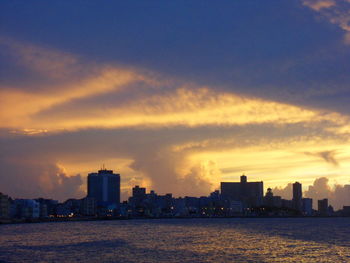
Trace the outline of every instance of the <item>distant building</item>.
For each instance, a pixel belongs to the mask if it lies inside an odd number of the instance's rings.
[[[94,198],[99,206],[105,206],[105,207],[113,205],[119,205],[120,201],[120,174],[114,174],[112,170],[101,169],[96,173],[90,173],[88,176],[88,192],[87,197]]]
[[[350,206],[343,206],[342,213],[343,216],[350,216]]]
[[[140,187],[137,185],[134,188],[133,186],[132,193],[132,197],[135,199],[137,199],[141,201],[146,197],[146,188]],[[154,191],[153,192],[154,194]]]
[[[223,197],[229,200],[234,201],[238,201],[242,202],[245,207],[257,207],[262,205],[263,201],[263,182],[247,182],[247,177],[242,174],[240,182],[221,182],[221,193]]]
[[[302,201],[302,211],[303,215],[307,216],[311,216],[313,212],[313,200],[310,198],[303,198]]]
[[[146,188],[141,187],[137,185],[136,186],[132,188],[132,195],[129,199],[129,202],[131,206],[132,206],[134,211],[137,210],[142,212],[143,214],[144,210],[145,209],[140,209],[143,204],[143,203],[146,198]],[[152,195],[155,195],[154,191],[153,190]]]
[[[8,196],[3,194],[0,191],[0,218],[8,218],[10,215],[10,203],[9,198]]]
[[[319,215],[326,216],[328,215],[328,199],[321,199],[323,200],[318,200],[318,211]]]
[[[281,201],[282,205],[282,208],[293,209],[293,201],[291,200],[282,199]]]
[[[231,216],[236,215],[241,215],[243,211],[243,207],[242,202],[238,201],[231,201],[230,204],[230,211],[229,215]]]
[[[302,210],[302,186],[299,182],[295,182],[293,185],[293,198],[292,200],[293,204],[293,208],[298,211],[301,212]]]
[[[97,212],[97,207],[95,198],[90,197],[86,197],[82,199],[81,200],[80,211],[81,215],[86,216],[95,216]]]
[[[282,198],[279,196],[274,196],[271,188],[268,188],[263,201],[264,205],[268,207],[280,208],[282,205]]]
[[[39,202],[36,201],[31,199],[15,199],[12,205],[12,217],[25,218],[39,218],[40,216],[40,206]]]
[[[58,202],[57,200],[49,199],[39,198],[34,200],[40,204],[40,217],[52,216],[56,215],[57,205],[58,207]]]

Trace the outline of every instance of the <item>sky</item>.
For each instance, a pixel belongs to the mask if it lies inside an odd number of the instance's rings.
[[[304,196],[315,198],[329,197],[333,206],[350,205],[350,189],[345,185],[350,184],[350,86],[350,0],[243,0],[214,2],[205,0],[181,1],[85,1],[3,0],[0,5],[0,191],[14,197],[34,198],[40,196],[64,200],[71,197],[80,198],[86,194],[86,177],[88,173],[97,171],[102,165],[122,175],[122,199],[126,199],[132,187],[137,184],[162,194],[171,192],[176,196],[197,196],[206,195],[218,188],[221,181],[238,181],[241,174],[245,173],[250,181],[264,181],[265,190],[271,186],[276,194],[289,197],[291,183],[298,181],[303,184]]]

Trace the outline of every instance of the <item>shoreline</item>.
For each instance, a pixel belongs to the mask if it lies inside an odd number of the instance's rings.
[[[185,219],[183,220],[190,219],[244,219],[242,218],[251,219],[255,219],[278,218],[306,218],[310,219],[321,218],[350,218],[349,216],[233,216],[231,217],[128,217],[130,218],[122,217],[83,217],[61,218],[41,218],[35,219],[37,218],[31,219],[0,219],[0,225],[17,224],[24,224],[41,223],[64,222],[74,222],[95,221],[108,221],[131,220],[146,220],[169,219]]]

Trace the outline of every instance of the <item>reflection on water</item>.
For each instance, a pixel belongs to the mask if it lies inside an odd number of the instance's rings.
[[[294,218],[284,219],[271,218],[267,219],[180,219],[74,222],[7,225],[0,226],[0,262],[350,262],[350,218]]]

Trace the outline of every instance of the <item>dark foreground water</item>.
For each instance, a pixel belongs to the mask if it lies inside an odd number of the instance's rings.
[[[0,225],[0,262],[350,262],[350,218],[296,218],[284,219],[271,218],[267,219],[179,219],[112,221],[72,222],[7,225]]]

